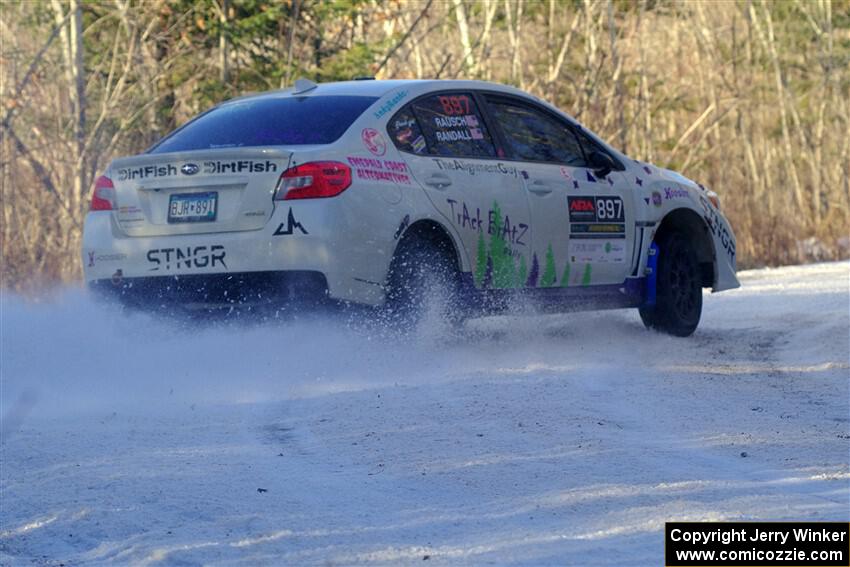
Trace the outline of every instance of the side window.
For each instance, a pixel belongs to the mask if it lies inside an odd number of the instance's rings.
[[[517,101],[493,97],[488,97],[488,104],[491,112],[501,128],[507,143],[516,158],[521,160],[551,162],[580,167],[587,165],[580,145],[574,134],[565,124],[541,110]]]
[[[411,106],[421,126],[430,154],[458,157],[496,157],[496,149],[473,97],[465,93],[441,93],[414,101]]]
[[[583,133],[578,125],[576,128],[576,135],[586,156],[588,156],[594,152],[600,152],[609,155],[613,160],[615,164],[620,164],[619,160],[614,157],[597,143]],[[622,166],[615,169],[622,170]]]
[[[396,147],[401,151],[418,154],[427,153],[427,148],[424,136],[418,123],[409,106],[407,106],[397,113],[388,123],[388,132]]]

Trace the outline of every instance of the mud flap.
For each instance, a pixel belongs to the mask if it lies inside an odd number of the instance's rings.
[[[645,295],[643,305],[645,307],[650,307],[656,305],[657,283],[657,270],[659,251],[657,244],[653,242],[650,247],[647,259]]]

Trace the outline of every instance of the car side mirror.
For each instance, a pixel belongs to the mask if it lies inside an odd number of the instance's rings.
[[[600,178],[605,178],[610,172],[616,168],[616,165],[608,154],[599,151],[595,151],[589,154],[589,164],[596,176]]]

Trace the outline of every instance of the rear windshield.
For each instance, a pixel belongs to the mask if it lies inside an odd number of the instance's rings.
[[[366,109],[376,101],[377,97],[349,96],[310,96],[306,97],[263,98],[227,103],[199,116],[182,127],[173,132],[151,148],[148,153],[165,153],[183,151],[235,147],[328,144],[336,141],[361,114]]]

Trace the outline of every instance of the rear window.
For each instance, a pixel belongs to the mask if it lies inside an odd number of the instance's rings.
[[[165,153],[183,151],[235,147],[329,144],[337,140],[362,113],[376,101],[377,97],[345,96],[310,96],[306,97],[263,98],[227,103],[199,116],[166,137],[152,148],[148,153]]]

